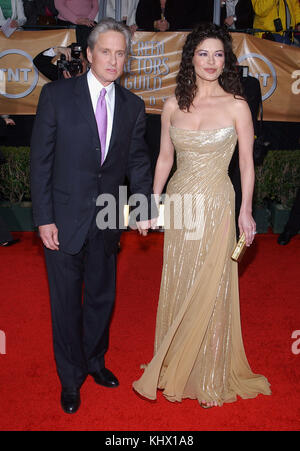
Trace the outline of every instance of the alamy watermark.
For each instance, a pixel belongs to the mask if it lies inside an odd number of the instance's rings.
[[[133,194],[127,199],[127,186],[120,186],[118,200],[111,194],[106,193],[99,195],[95,204],[101,208],[96,218],[97,227],[102,230],[109,229],[126,229],[128,225],[132,228],[136,227],[136,221],[144,221],[157,216],[157,208],[154,195],[148,197],[142,194]],[[168,229],[172,226],[175,229],[184,229],[186,233],[185,239],[190,240],[197,240],[202,238],[204,218],[204,200],[201,194],[186,193],[182,195],[177,193],[171,195],[165,194],[163,202],[164,210],[164,229]],[[128,218],[124,217],[124,205],[126,205],[128,212]]]
[[[0,330],[0,354],[6,354],[6,335],[4,331]]]
[[[294,331],[293,332],[291,338],[296,340],[292,343],[292,345],[291,350],[294,355],[299,355],[300,353],[300,330],[296,330]]]

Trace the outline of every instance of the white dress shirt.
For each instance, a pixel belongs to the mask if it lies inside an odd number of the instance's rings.
[[[106,145],[105,149],[104,160],[106,158],[109,147],[112,130],[115,104],[115,86],[113,81],[110,85],[104,87],[97,79],[93,73],[90,69],[87,75],[87,80],[94,112],[95,114],[99,95],[103,87],[106,89],[107,93],[105,97],[106,104],[107,110],[107,124]]]

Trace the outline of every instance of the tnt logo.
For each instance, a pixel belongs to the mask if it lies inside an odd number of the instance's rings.
[[[0,330],[0,354],[6,354],[6,336],[4,332]]]
[[[277,83],[277,76],[275,68],[271,62],[264,56],[257,53],[248,53],[238,58],[238,62],[240,63],[245,60],[248,60],[249,70],[250,68],[249,75],[256,77],[260,82],[262,90],[262,99],[263,101],[270,97],[276,89]],[[259,64],[261,68],[258,72],[257,67],[257,60],[259,60]]]
[[[35,88],[37,84],[39,75],[36,67],[34,66],[32,58],[28,53],[19,49],[11,49],[0,52],[0,95],[10,99],[16,99],[25,97],[31,93]]]

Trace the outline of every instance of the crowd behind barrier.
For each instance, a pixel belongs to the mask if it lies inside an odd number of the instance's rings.
[[[114,15],[116,19],[126,22],[131,28],[133,33],[137,31],[173,31],[188,31],[199,21],[211,21],[217,16],[221,24],[227,26],[232,33],[243,33],[268,39],[275,40],[273,22],[266,28],[253,28],[253,24],[262,26],[266,23],[258,20],[257,16],[262,13],[261,2],[254,0],[193,0],[179,1],[157,0],[106,0],[92,0],[85,2],[78,0],[71,1],[73,8],[78,14],[67,12],[66,1],[62,0],[0,0],[0,27],[10,19],[13,26],[24,31],[63,29],[68,28],[76,31],[76,39],[85,48],[87,33],[93,25],[104,16]],[[284,2],[288,6],[290,11],[287,18],[283,18],[284,11],[280,11],[283,29],[276,34],[284,37],[288,36],[292,38],[288,43],[299,46],[300,8],[299,0],[288,0]],[[8,132],[9,142],[14,141],[26,144],[29,143],[32,120],[27,116],[18,115],[13,117],[9,125],[18,124],[21,132],[18,139],[10,126]],[[282,130],[281,135],[276,137],[277,146],[286,148],[287,138],[293,141],[289,144],[291,148],[297,147],[299,138],[292,124],[286,123],[277,123],[277,130]],[[148,121],[157,121],[158,118],[148,114]],[[277,0],[268,0],[268,4],[278,4]],[[88,15],[84,20],[80,15]],[[44,73],[38,65],[39,72]],[[8,117],[4,115],[3,118],[7,121]],[[284,25],[290,25],[287,30]],[[35,57],[44,57],[39,54]],[[118,4],[122,7],[118,9]]]
[[[0,0],[0,28],[8,19],[12,21],[11,28],[23,27],[24,29],[60,27],[74,27],[86,43],[86,34],[102,17],[111,16],[126,23],[131,27],[133,32],[137,30],[144,31],[162,31],[191,30],[198,22],[212,22],[216,17],[220,24],[226,26],[232,31],[246,32],[268,39],[299,45],[300,21],[300,4],[299,0],[235,0],[193,0],[171,0],[118,0],[91,0],[87,1],[77,0],[68,1],[64,0]]]

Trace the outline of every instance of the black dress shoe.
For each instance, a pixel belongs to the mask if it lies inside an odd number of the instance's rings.
[[[288,231],[283,231],[279,236],[277,242],[281,245],[285,245],[289,243],[291,239],[295,234],[292,233]]]
[[[90,373],[96,383],[103,386],[111,388],[117,387],[119,386],[119,382],[118,380],[111,371],[106,368],[103,368],[100,372],[94,373]]]
[[[61,394],[61,406],[65,413],[70,414],[76,413],[80,406],[80,391],[76,389],[71,389],[63,388]]]

